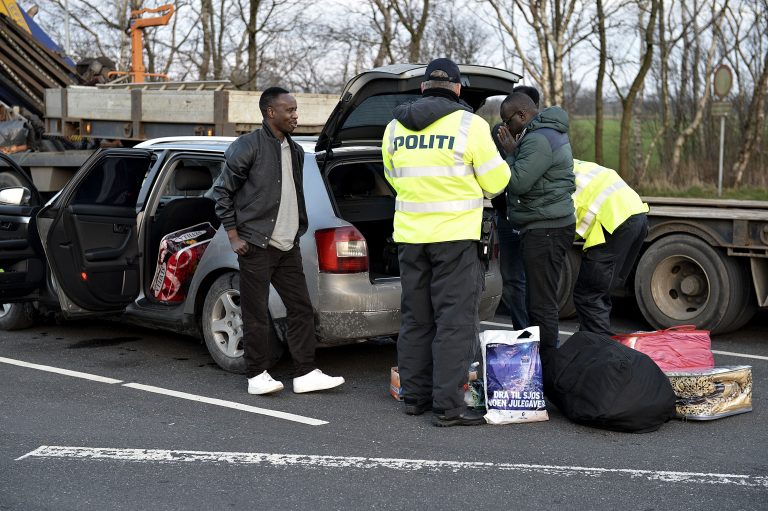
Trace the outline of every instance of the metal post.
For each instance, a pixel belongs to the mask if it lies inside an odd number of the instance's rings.
[[[724,147],[725,118],[725,116],[721,116],[720,131],[720,146],[719,157],[718,180],[718,198],[722,195],[723,169]]]
[[[70,30],[70,21],[69,0],[64,0],[65,12],[65,36],[66,56],[69,57],[71,53]]]

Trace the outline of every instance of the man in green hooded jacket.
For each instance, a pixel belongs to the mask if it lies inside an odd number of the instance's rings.
[[[555,106],[547,108],[539,113],[532,99],[524,93],[512,93],[501,104],[500,113],[503,124],[498,131],[498,139],[505,152],[512,174],[507,189],[507,216],[510,223],[522,233],[522,256],[528,285],[528,312],[530,324],[540,326],[542,356],[549,349],[557,347],[559,328],[557,290],[559,277],[565,262],[566,254],[575,237],[575,211],[572,195],[575,190],[572,153],[568,133],[568,115],[562,108]]]

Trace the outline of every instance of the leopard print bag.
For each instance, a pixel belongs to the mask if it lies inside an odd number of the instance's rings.
[[[676,396],[676,412],[677,418],[694,420],[710,420],[751,411],[752,381],[751,365],[725,366],[708,369],[666,372]]]

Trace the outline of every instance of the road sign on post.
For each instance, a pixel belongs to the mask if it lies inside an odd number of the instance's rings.
[[[731,111],[731,106],[730,102],[726,101],[716,101],[711,104],[711,114],[716,117],[724,117],[729,115]]]
[[[718,196],[722,196],[723,166],[724,142],[725,124],[725,118],[729,113],[731,108],[729,102],[723,100],[729,93],[732,85],[733,77],[731,70],[727,65],[722,64],[714,71],[713,84],[714,94],[719,97],[719,101],[713,102],[711,111],[713,116],[720,117],[720,146],[718,176]]]
[[[732,84],[733,79],[732,72],[728,66],[722,63],[714,72],[713,86],[715,94],[722,100],[724,98],[729,94]]]

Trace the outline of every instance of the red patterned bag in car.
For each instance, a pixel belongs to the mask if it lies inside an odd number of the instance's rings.
[[[711,349],[711,340],[708,330],[698,330],[695,325],[681,325],[658,331],[629,333],[616,335],[611,338],[629,347],[645,353],[665,372],[692,369],[708,369],[714,367],[714,359]]]
[[[207,222],[167,234],[161,239],[156,271],[152,286],[152,291],[155,298],[166,303],[176,303],[183,302],[190,282],[198,263],[216,231],[210,223]]]

